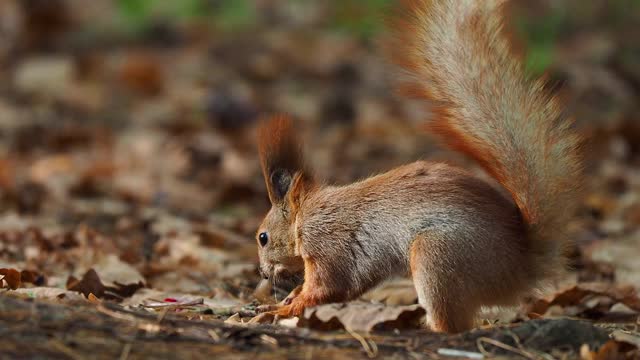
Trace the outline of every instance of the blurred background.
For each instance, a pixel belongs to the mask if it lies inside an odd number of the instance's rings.
[[[418,130],[429,112],[420,105],[393,95],[393,69],[387,65],[379,46],[391,0],[89,0],[1,0],[0,9],[0,266],[35,269],[45,275],[49,286],[61,286],[69,274],[80,274],[89,267],[128,266],[138,270],[148,285],[156,289],[206,293],[225,292],[234,297],[248,297],[257,282],[254,233],[269,205],[257,160],[255,125],[261,116],[281,111],[295,115],[311,163],[320,178],[332,183],[344,183],[418,159],[449,160],[478,170],[465,159],[440,149],[435,142]],[[563,98],[580,131],[590,139],[585,147],[589,186],[575,224],[574,275],[578,281],[621,281],[640,285],[640,233],[640,0],[523,0],[510,3],[508,22],[530,75],[547,77],[550,90]]]

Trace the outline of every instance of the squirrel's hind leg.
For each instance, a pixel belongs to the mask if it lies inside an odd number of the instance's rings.
[[[462,332],[473,327],[477,307],[470,304],[470,297],[465,293],[463,285],[451,277],[453,269],[448,268],[448,263],[447,255],[439,253],[437,243],[443,243],[444,239],[436,238],[437,234],[422,234],[415,238],[410,250],[410,267],[419,302],[426,310],[426,321],[431,330],[451,333]]]

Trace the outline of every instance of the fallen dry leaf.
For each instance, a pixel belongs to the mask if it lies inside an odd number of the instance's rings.
[[[228,324],[241,324],[242,322],[239,313],[235,313],[237,314],[234,314],[225,320],[224,322]]]
[[[101,259],[92,267],[99,274],[102,281],[107,285],[118,283],[122,284],[145,283],[145,279],[141,273],[135,268],[122,260],[116,255],[111,254]]]
[[[248,324],[273,324],[275,317],[272,313],[261,313],[249,320]]]
[[[300,319],[298,326],[306,327],[321,330],[331,330],[343,328],[354,331],[369,332],[376,330],[385,330],[415,328],[421,323],[426,313],[424,309],[418,305],[402,306],[386,306],[382,304],[363,303],[355,302],[356,303],[338,304],[331,304],[323,305],[305,310],[304,314]]]
[[[201,313],[205,312],[211,314],[223,316],[228,316],[235,313],[244,311],[242,302],[222,292],[218,292],[212,297],[205,297],[182,293],[172,292],[165,292],[147,288],[143,288],[138,291],[132,296],[122,301],[121,305],[129,307],[141,307],[149,309],[158,310],[168,309]]]
[[[617,303],[621,303],[635,311],[640,311],[640,299],[634,287],[630,286],[622,286],[603,283],[582,283],[563,290],[546,299],[539,300],[531,305],[528,312],[534,314],[544,314],[552,307],[557,306],[566,307],[582,305],[588,308],[593,308],[596,304],[589,304],[589,300],[593,300],[596,297],[602,297],[610,299],[610,303],[609,308]]]
[[[96,297],[93,293],[90,293],[88,297],[87,298],[88,301],[96,305],[100,304],[101,302],[101,300]]]
[[[140,288],[144,287],[144,284],[141,282],[129,284],[121,284],[117,282],[112,286],[107,286],[103,284],[98,274],[94,269],[90,269],[85,273],[83,277],[79,280],[72,276],[70,276],[67,282],[67,289],[73,291],[79,292],[88,297],[92,294],[98,298],[117,300],[121,300],[134,294]]]
[[[184,307],[188,307],[198,305],[204,305],[204,298],[183,298],[181,299],[167,298],[163,301],[159,300],[150,299],[143,302],[142,306],[147,308],[156,309],[162,309],[167,308],[176,309]],[[171,301],[167,300],[171,299]]]
[[[4,268],[0,270],[0,284],[2,288],[6,282],[8,288],[14,290],[21,286],[21,276],[20,272],[15,269],[10,269]]]
[[[70,290],[79,292],[83,294],[87,297],[91,294],[94,294],[95,296],[102,297],[105,291],[105,287],[102,283],[97,273],[93,269],[89,269],[84,275],[81,280],[79,280],[72,276],[70,276],[67,282],[67,289]]]
[[[281,319],[277,321],[277,324],[284,327],[292,328],[296,328],[298,325],[299,321],[299,317],[293,317],[291,318]]]
[[[631,235],[623,236],[614,240],[597,242],[585,249],[585,253],[592,259],[606,264],[610,264],[616,269],[615,273],[617,281],[621,283],[640,284],[640,263],[638,260],[638,250],[640,247],[640,236],[633,234]],[[638,222],[630,222],[630,224],[637,224]],[[635,198],[633,202],[639,202]]]
[[[416,304],[418,299],[412,279],[402,278],[401,278],[386,282],[379,286],[365,293],[361,298],[366,301],[381,302],[390,305],[409,305]]]
[[[34,284],[42,282],[40,277],[37,272],[26,270],[19,271],[12,268],[0,268],[0,288],[5,287],[5,283],[9,289],[15,290],[22,286],[23,283],[29,283]]]
[[[611,337],[615,340],[619,342],[623,342],[628,344],[633,345],[637,348],[640,349],[640,334],[636,333],[635,334],[620,330],[615,330],[611,335]]]
[[[24,283],[30,283],[34,284],[42,282],[39,278],[39,274],[34,271],[24,270],[23,269],[20,273],[21,277],[21,281]]]
[[[133,54],[126,59],[120,70],[119,76],[123,83],[129,88],[137,92],[147,95],[157,95],[163,90],[164,84],[164,80],[162,70],[160,66],[160,61],[146,54]]]
[[[17,289],[14,293],[26,295],[31,298],[38,299],[55,300],[78,301],[84,301],[85,299],[83,296],[76,292],[63,289],[59,288],[49,287],[36,287],[32,288],[25,288]]]

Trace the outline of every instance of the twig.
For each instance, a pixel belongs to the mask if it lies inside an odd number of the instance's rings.
[[[159,314],[158,315],[157,321],[156,324],[159,325],[161,325],[160,324],[167,314],[169,310],[169,308],[163,308]]]
[[[506,331],[514,340],[518,348],[522,351],[526,351],[523,346],[519,337],[510,329],[506,329]],[[555,358],[549,354],[541,351],[537,351],[537,355],[538,357],[546,359],[555,360]]]
[[[58,340],[53,340],[49,342],[52,347],[74,360],[81,360],[85,358]]]
[[[271,336],[264,334],[263,333],[260,337],[260,338],[264,343],[269,344],[273,346],[278,346],[278,342],[277,339]]]
[[[375,358],[378,354],[378,348],[375,342],[371,340],[371,343],[361,335],[356,332],[348,327],[345,326],[345,330],[354,338],[360,342],[363,348],[367,354],[369,358]]]
[[[97,311],[117,319],[132,322],[139,322],[139,318],[133,315],[121,312],[114,311],[107,308],[102,303],[95,307]]]
[[[220,341],[220,337],[214,330],[210,329],[206,331],[212,339],[216,342]]]
[[[540,352],[532,352],[525,349],[522,344],[519,337],[514,333],[511,330],[507,329],[507,334],[512,337],[517,347],[517,348],[494,339],[483,337],[477,339],[477,345],[482,354],[486,356],[493,356],[493,354],[485,349],[483,345],[483,342],[490,344],[503,349],[517,354],[529,359],[549,359],[553,360],[555,358],[548,353]]]
[[[196,305],[200,305],[204,304],[204,298],[198,298],[184,302],[170,303],[165,303],[159,300],[151,299],[147,302],[143,303],[142,306],[147,308],[158,309],[163,308],[178,309],[183,307],[187,307]]]
[[[480,352],[485,356],[489,357],[493,357],[495,355],[485,349],[483,343],[487,343],[522,356],[528,359],[538,359],[535,355],[528,352],[509,345],[501,342],[497,340],[485,337],[481,337],[477,339],[477,345]]]
[[[445,356],[458,357],[462,357],[472,359],[484,359],[485,355],[484,355],[480,353],[461,350],[455,349],[443,348],[441,348],[437,350],[437,354]]]
[[[119,360],[127,360],[129,356],[132,347],[132,343],[129,342],[125,344],[120,355]]]
[[[156,332],[160,331],[160,327],[159,322],[153,323],[144,319],[128,313],[114,311],[104,307],[106,306],[102,303],[96,306],[96,310],[102,313],[117,319],[126,321],[131,322],[139,328],[149,332]]]

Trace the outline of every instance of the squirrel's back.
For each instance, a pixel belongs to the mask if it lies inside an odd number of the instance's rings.
[[[325,278],[324,282],[333,282],[349,292],[344,299],[354,298],[383,279],[408,272],[411,247],[420,234],[430,233],[443,235],[429,248],[428,262],[434,264],[442,263],[441,268],[455,276],[465,277],[466,282],[484,284],[482,288],[490,288],[492,292],[470,291],[468,295],[473,297],[475,302],[498,305],[511,304],[525,289],[515,289],[530,283],[531,267],[527,253],[526,228],[518,209],[513,202],[485,181],[459,168],[447,164],[419,161],[349,185],[324,187],[311,194],[301,209],[297,232],[303,255],[314,259],[318,268],[332,268],[330,278]],[[504,281],[507,276],[517,278],[512,281]]]

